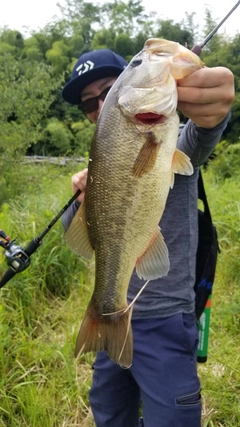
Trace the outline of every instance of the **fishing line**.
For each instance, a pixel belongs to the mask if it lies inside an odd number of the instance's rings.
[[[147,284],[151,281],[149,280],[145,282],[145,283],[137,294],[131,302],[127,307],[127,308],[122,309],[118,311],[109,313],[102,313],[103,316],[108,316],[118,314],[120,313],[124,314],[131,308],[137,299],[143,291],[147,285]]]

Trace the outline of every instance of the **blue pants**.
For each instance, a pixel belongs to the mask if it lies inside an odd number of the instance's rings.
[[[170,317],[158,319],[132,320],[134,343],[133,365],[128,369],[123,369],[108,358],[106,352],[99,352],[95,360],[92,386],[90,391],[89,398],[95,421],[97,427],[201,427],[201,408],[200,385],[197,373],[197,366],[196,359],[198,340],[198,330],[194,314],[179,314]],[[138,418],[141,414],[143,419]]]

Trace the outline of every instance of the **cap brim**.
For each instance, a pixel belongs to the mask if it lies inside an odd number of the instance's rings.
[[[62,96],[64,100],[70,103],[75,105],[79,105],[81,101],[81,97],[80,96],[83,89],[90,84],[97,80],[101,79],[105,77],[118,76],[122,73],[123,69],[122,67],[114,66],[100,66],[102,67],[97,67],[85,73],[78,76],[74,79],[69,81],[65,86],[62,91]]]

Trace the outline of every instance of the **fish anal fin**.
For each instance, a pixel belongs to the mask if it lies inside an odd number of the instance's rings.
[[[193,167],[189,157],[184,153],[178,149],[176,149],[172,160],[172,171],[173,173],[177,173],[183,175],[192,175],[193,173]]]
[[[74,216],[72,221],[70,225],[65,234],[66,241],[69,246],[73,251],[86,258],[89,259],[93,256],[94,250],[91,245],[88,234],[85,207],[84,200],[80,207]]]
[[[159,227],[158,227],[148,247],[142,256],[137,260],[136,267],[136,272],[139,277],[147,280],[153,280],[163,276],[166,276],[168,273],[170,265],[168,251],[167,247],[165,243]]]
[[[78,355],[90,352],[106,351],[111,359],[116,363],[123,367],[128,368],[131,366],[133,353],[133,341],[131,325],[132,306],[128,311],[127,309],[127,305],[120,310],[118,312],[104,315],[99,314],[91,300],[88,307],[80,328],[77,339],[74,356],[77,357]]]
[[[146,140],[141,149],[134,163],[132,173],[133,171],[133,176],[137,177],[138,178],[151,171],[153,168],[155,164],[156,160],[161,144],[161,142],[157,142],[153,133],[148,131],[147,135]]]

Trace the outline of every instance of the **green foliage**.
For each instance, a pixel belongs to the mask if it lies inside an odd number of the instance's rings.
[[[85,156],[86,151],[87,152],[91,150],[90,149],[94,132],[96,126],[87,119],[84,120],[76,123],[73,123],[71,127],[73,133],[75,137],[75,143],[74,152],[79,156]]]
[[[37,61],[39,61],[43,59],[43,53],[41,52],[41,48],[39,42],[37,38],[33,36],[25,40],[24,42],[23,57],[25,56],[28,60]]]
[[[232,178],[233,177],[237,178],[239,176],[240,166],[240,143],[230,144],[225,140],[220,142],[217,146],[214,151],[214,160],[210,162],[210,167],[214,174],[217,180],[222,181],[228,178]]]
[[[43,30],[41,33],[41,31],[39,32],[33,32],[32,36],[38,41],[38,45],[42,53],[44,59],[48,48],[49,50],[52,44],[52,35],[50,34],[46,34]],[[27,38],[26,40],[28,40]]]
[[[84,39],[81,33],[76,33],[70,38],[69,43],[69,51],[71,55],[71,57],[77,60],[80,55],[82,54],[84,47]],[[73,64],[70,65],[72,65],[70,69],[70,71],[72,70],[73,66]]]
[[[215,283],[213,289],[208,358],[207,364],[199,365],[199,373],[202,384],[202,390],[204,401],[204,418],[203,427],[234,427],[240,425],[239,395],[240,377],[239,363],[240,341],[240,317],[239,313],[240,295],[239,287],[240,257],[240,235],[239,218],[240,214],[239,191],[239,174],[229,179],[219,181],[213,169],[214,160],[204,175],[204,180],[206,184],[206,189],[214,222],[217,228],[221,253],[219,252]]]
[[[183,21],[182,25],[185,31],[186,30],[192,36],[192,40],[193,44],[187,46],[191,49],[192,48],[194,44],[198,43],[201,38],[200,39],[199,30],[199,23],[198,25],[195,21],[196,13],[194,12],[190,14],[187,12],[185,12],[185,18]]]
[[[178,42],[184,46],[193,46],[193,37],[190,32],[184,29],[182,29],[180,24],[173,24],[173,20],[169,20],[163,21],[159,20],[159,24],[158,29],[156,33],[156,37],[165,38],[165,39],[174,41]]]
[[[63,38],[66,33],[70,35],[70,38],[74,34],[81,34],[83,38],[85,46],[85,50],[90,50],[91,41],[93,37],[95,32],[94,28],[95,24],[99,24],[100,20],[101,9],[97,6],[90,2],[85,2],[82,0],[65,0],[64,6],[60,6],[61,11],[63,15],[63,19],[62,23],[64,28]]]
[[[59,81],[53,84],[51,73],[51,69],[43,64],[35,62],[24,63],[25,67],[20,67],[17,61],[10,55],[5,55],[1,58],[0,75],[1,80],[0,93],[0,101],[2,106],[0,114],[1,149],[12,154],[17,151],[24,153],[24,151],[29,144],[36,141],[38,137],[38,130],[37,126],[41,118],[45,116],[53,99],[52,91],[59,85]]]
[[[1,32],[0,39],[0,41],[14,47],[18,49],[23,49],[24,43],[24,39],[22,35],[19,31],[13,30],[6,28]]]
[[[200,29],[195,23],[195,14],[186,14],[185,19],[177,24],[170,19],[163,20],[159,15],[145,12],[141,0],[117,0],[113,2],[95,3],[82,0],[66,0],[64,6],[58,5],[62,15],[58,20],[54,20],[38,31],[33,31],[29,37],[25,38],[20,32],[6,28],[0,29],[0,49],[1,68],[8,67],[11,76],[15,71],[15,77],[7,79],[3,78],[7,108],[12,104],[9,114],[11,125],[7,126],[0,121],[1,131],[9,135],[10,145],[13,149],[21,135],[21,140],[26,139],[25,150],[40,155],[43,151],[56,154],[59,146],[59,156],[70,144],[70,149],[82,152],[89,147],[89,138],[86,134],[86,125],[82,130],[82,137],[73,124],[85,120],[85,117],[72,106],[63,101],[61,94],[62,85],[70,79],[73,66],[80,55],[90,50],[108,47],[124,57],[129,62],[133,55],[141,50],[145,41],[150,37],[161,37],[178,42],[192,48],[195,42],[203,39],[215,27],[216,22],[210,9],[206,8],[204,28]],[[240,36],[236,35],[233,39],[217,32],[203,49],[201,56],[207,66],[225,66],[231,69],[234,74],[236,94],[230,122],[224,133],[224,137],[231,143],[237,142],[239,138],[240,86],[240,63],[239,59],[240,45]],[[25,102],[28,107],[21,110],[26,112],[26,124],[35,114],[35,129],[28,125],[27,134],[23,129],[23,122],[19,130],[20,111],[16,119],[16,105],[25,106]],[[25,80],[28,68],[31,82],[36,75],[35,85],[30,85],[25,99],[14,89]],[[45,104],[44,121],[41,112],[36,120],[36,105],[40,102],[36,91],[49,94],[49,102]],[[63,124],[62,128],[58,127],[58,132],[47,129],[51,118],[59,119]],[[48,82],[39,78],[39,67],[42,71],[44,66],[50,77]],[[56,144],[56,138],[49,136],[54,134],[59,136],[60,142]],[[7,63],[1,56],[8,55]],[[34,104],[34,95],[39,100]],[[47,141],[43,139],[43,132],[47,137]],[[86,142],[83,141],[83,136],[87,138]],[[51,70],[45,65],[51,65]],[[2,101],[0,84],[0,99]],[[30,143],[31,151],[27,148]],[[28,112],[31,107],[31,116]]]
[[[93,37],[91,46],[93,50],[105,48],[107,47],[112,50],[114,49],[114,46],[115,34],[114,30],[103,28],[101,29],[95,33],[94,37]]]
[[[117,51],[122,57],[131,59],[134,55],[136,52],[134,48],[134,45],[132,40],[128,34],[120,34],[116,37],[114,45],[114,51]]]
[[[209,41],[206,46],[204,50],[209,53],[216,52],[220,49],[223,42],[224,42],[224,38],[220,33],[216,33]],[[217,24],[216,20],[213,17],[211,10],[208,8],[206,8],[205,13],[205,25],[203,31],[203,38],[207,37],[216,26]]]
[[[16,51],[16,48],[13,46],[5,42],[1,41],[0,42],[0,55],[3,56],[7,54],[15,55]]]
[[[80,425],[88,413],[87,398],[91,375],[92,356],[85,357],[78,365],[74,363],[73,351],[80,320],[91,293],[93,277],[86,262],[78,258],[66,245],[62,226],[60,221],[45,237],[39,249],[34,254],[29,268],[15,277],[1,290],[0,323],[1,342],[0,347],[0,368],[1,372],[0,391],[1,396],[0,409],[0,425],[9,427],[22,426],[48,426],[71,425],[77,419]],[[63,175],[61,169],[56,167],[35,167],[31,168],[31,173],[35,180],[31,187],[13,202],[3,206],[0,212],[1,227],[20,244],[25,245],[42,232],[70,197],[70,174]],[[0,278],[4,273],[7,266],[1,253],[0,260]],[[25,168],[25,173],[29,174],[29,168]],[[80,286],[84,294],[79,294]]]
[[[71,132],[67,128],[63,123],[56,119],[51,119],[48,123],[44,130],[43,135],[43,139],[39,144],[42,149],[42,155],[47,155],[58,156],[67,155],[71,150],[71,143],[73,139]],[[38,151],[39,153],[39,148]]]
[[[52,82],[51,69],[43,63],[31,62],[20,63],[10,54],[3,54],[0,59],[0,101],[1,105],[0,114],[0,138],[1,142],[0,151],[1,187],[0,204],[10,196],[13,197],[21,191],[21,182],[18,175],[19,171],[19,165],[28,147],[38,141],[41,136],[42,130],[40,124],[43,117],[47,115],[48,110],[54,98],[52,91],[59,85],[59,80]]]
[[[53,44],[51,49],[46,52],[46,58],[49,64],[50,63],[53,67],[54,71],[58,74],[65,71],[69,61],[67,54],[68,54],[68,48],[63,41],[55,41]]]
[[[239,61],[240,43],[240,39],[239,35],[236,35],[231,42],[224,38],[220,35],[218,35],[218,39],[213,43],[217,43],[217,46],[210,44],[207,48],[203,50],[202,54],[202,58],[205,63],[208,67],[224,66],[228,68],[233,72],[235,81],[235,98],[234,102],[232,106],[232,115],[229,124],[224,132],[224,136],[228,141],[229,143],[233,143],[238,142],[240,133],[239,115],[240,113],[240,70]]]
[[[14,238],[24,246],[43,231],[62,208],[71,196],[70,179],[72,172],[68,167],[63,170],[61,166],[54,166],[48,165],[44,166],[41,164],[36,166],[24,165],[21,170],[22,180],[24,176],[28,184],[19,196],[17,196],[14,201],[10,201],[2,205],[0,212],[0,216],[1,228]],[[46,236],[40,248],[34,256],[34,263],[29,269],[25,271],[19,283],[23,280],[29,281],[29,273],[31,277],[31,286],[36,285],[42,289],[47,294],[67,296],[71,290],[69,280],[75,276],[74,269],[70,270],[70,264],[75,265],[77,258],[75,254],[68,249],[64,237],[61,222],[60,220],[51,231]],[[81,261],[79,265],[81,271],[86,269],[86,263]],[[83,168],[86,166],[84,162],[81,166],[74,164],[74,170]],[[63,187],[62,182],[66,182],[69,188]],[[65,259],[68,259],[69,264],[65,265]],[[20,292],[23,287],[20,285]],[[17,280],[21,276],[16,276]]]
[[[107,15],[107,22],[110,28],[114,28],[116,36],[123,33],[131,34],[135,35],[139,30],[139,28],[146,18],[146,15],[143,14],[144,9],[141,4],[141,1],[137,0],[129,0],[127,3],[121,0],[117,0],[113,3],[106,3],[103,9]]]

